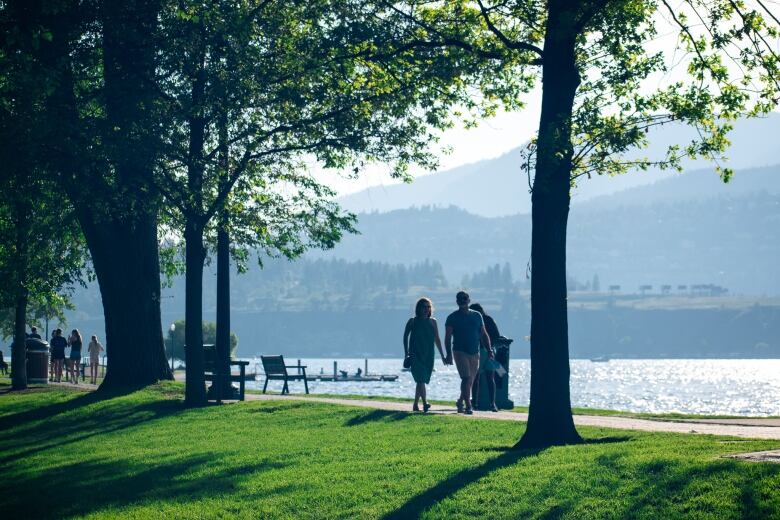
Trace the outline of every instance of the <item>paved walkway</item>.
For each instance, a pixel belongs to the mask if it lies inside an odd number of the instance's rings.
[[[575,425],[606,428],[643,431],[730,436],[754,439],[773,439],[780,440],[780,419],[743,418],[731,419],[691,419],[669,420],[642,419],[614,416],[574,415]],[[260,394],[246,393],[246,399],[263,401],[286,400],[306,400],[339,405],[394,411],[410,412],[411,403],[374,400],[347,399],[334,397],[314,397],[298,395]],[[432,405],[429,414],[457,416],[466,419],[483,419],[527,422],[528,413],[502,411],[498,412],[483,412],[477,411],[471,416],[457,413],[454,406]],[[62,382],[48,384],[89,391],[96,390],[97,386],[86,383],[75,384]]]
[[[61,382],[56,382],[50,381],[47,385],[54,386],[59,386],[67,388],[71,388],[83,390],[89,390],[93,391],[97,389],[99,385],[93,385],[88,382],[84,382],[80,381],[76,384],[62,380]]]
[[[677,421],[638,419],[626,417],[585,415],[574,415],[575,425],[605,428],[659,432],[718,435],[757,439],[780,439],[780,419],[709,419]],[[346,399],[332,397],[306,397],[298,395],[258,394],[246,394],[247,400],[307,400],[340,405],[384,410],[409,412],[411,407],[409,403],[372,400]],[[528,414],[503,411],[497,412],[483,412],[477,411],[471,416],[457,413],[453,406],[432,405],[429,414],[458,416],[467,419],[475,418],[484,419],[527,422]]]

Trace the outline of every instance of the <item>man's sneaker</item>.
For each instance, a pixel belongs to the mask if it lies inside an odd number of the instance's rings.
[[[461,400],[457,400],[456,403],[457,413],[464,413],[464,406],[462,401]]]
[[[467,415],[473,415],[473,409],[469,407],[470,408],[466,408],[464,412]]]

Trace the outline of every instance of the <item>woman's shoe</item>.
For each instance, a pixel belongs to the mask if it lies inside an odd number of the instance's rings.
[[[456,405],[457,413],[463,413],[464,411],[464,405],[462,401],[461,400],[457,400],[459,401],[456,401]]]
[[[423,406],[423,412],[428,412],[431,407],[431,405],[427,403],[424,403]]]

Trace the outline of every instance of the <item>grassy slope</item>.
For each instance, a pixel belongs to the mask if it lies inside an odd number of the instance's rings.
[[[778,441],[729,442],[710,437],[644,433],[580,428],[588,443],[530,453],[505,451],[522,434],[523,424],[369,410],[308,402],[251,402],[192,410],[182,408],[180,385],[167,384],[111,399],[64,389],[0,395],[0,508],[6,518],[116,517],[332,517],[461,518],[489,513],[493,517],[584,518],[780,518],[780,465],[758,464],[721,459],[721,454],[780,447]]]

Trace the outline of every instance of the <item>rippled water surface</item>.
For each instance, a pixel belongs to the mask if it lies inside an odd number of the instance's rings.
[[[636,412],[720,414],[753,416],[780,415],[780,360],[614,360],[598,363],[587,360],[571,360],[571,390],[572,406],[620,410]],[[397,382],[308,382],[312,393],[349,394],[402,397],[414,397],[414,384],[410,373],[400,371],[401,359],[368,359],[368,373],[399,374]],[[428,390],[429,399],[453,400],[457,397],[459,381],[455,368],[437,363]],[[529,360],[512,360],[510,367],[510,398],[518,405],[528,405],[530,364]],[[333,373],[333,359],[303,359],[308,374]],[[358,367],[364,368],[364,359],[339,359],[338,368],[354,374]],[[293,382],[290,389],[295,393],[304,391],[301,382]],[[262,388],[262,374],[258,382],[248,383],[250,388]],[[269,388],[279,390],[281,382],[269,382]]]

